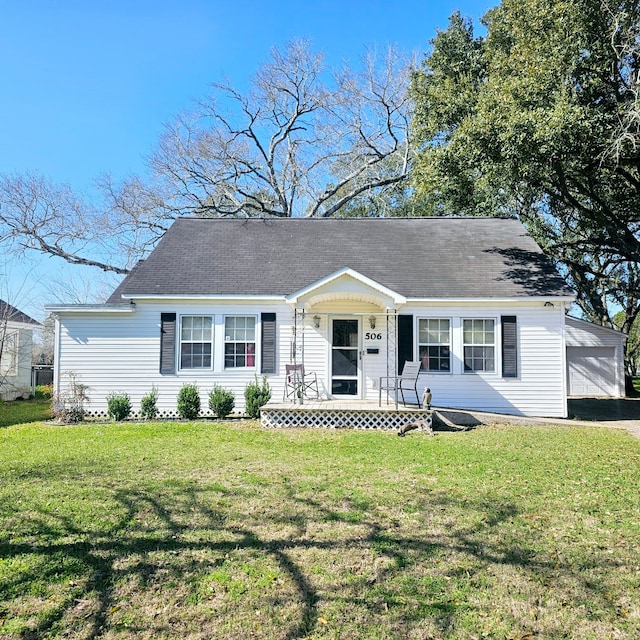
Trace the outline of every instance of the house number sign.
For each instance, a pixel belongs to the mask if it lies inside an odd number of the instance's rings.
[[[382,333],[369,332],[365,332],[365,339],[368,340],[381,340],[382,338]]]

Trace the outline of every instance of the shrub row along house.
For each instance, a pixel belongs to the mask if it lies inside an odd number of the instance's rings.
[[[158,406],[162,417],[175,416],[177,392],[185,382],[196,382],[204,395],[216,384],[234,391],[237,409],[243,410],[243,389],[258,376],[267,376],[275,399],[283,396],[286,364],[296,363],[316,372],[322,398],[378,401],[379,378],[400,372],[405,361],[421,361],[418,391],[430,386],[437,406],[536,416],[567,416],[567,354],[565,313],[575,296],[518,220],[491,218],[206,219],[178,218],[149,257],[134,268],[105,304],[49,307],[57,316],[55,373],[58,389],[63,383],[65,372],[72,372],[90,387],[91,414],[106,415],[106,394],[120,389],[130,394],[135,408],[153,383],[159,390]],[[615,381],[614,395],[622,388],[620,379]]]

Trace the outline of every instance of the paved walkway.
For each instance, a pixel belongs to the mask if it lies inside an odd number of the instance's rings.
[[[586,398],[570,399],[568,405],[570,419],[522,417],[507,415],[465,411],[443,408],[435,408],[436,412],[435,420],[437,425],[438,413],[442,418],[441,422],[450,423],[463,426],[472,426],[482,424],[498,424],[502,423],[527,425],[542,424],[559,424],[575,426],[593,426],[624,429],[636,437],[640,439],[640,398],[610,399]]]

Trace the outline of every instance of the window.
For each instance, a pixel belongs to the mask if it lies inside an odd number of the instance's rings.
[[[9,333],[8,330],[4,335],[3,339],[0,343],[1,354],[0,361],[0,374],[5,375],[13,376],[17,375],[18,345],[18,332],[13,332]],[[0,338],[2,338],[1,333]]]
[[[464,372],[495,372],[495,321],[492,319],[463,319]]]
[[[252,316],[227,316],[225,319],[225,368],[255,367],[255,332],[256,318]]]
[[[209,316],[183,316],[181,320],[180,347],[180,369],[211,368],[212,360],[212,318]]]
[[[421,370],[434,372],[438,371],[443,372],[451,372],[450,333],[450,323],[449,319],[418,319],[418,336],[419,356],[421,363]]]

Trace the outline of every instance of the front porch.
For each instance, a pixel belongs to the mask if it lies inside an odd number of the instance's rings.
[[[399,406],[397,410],[393,402],[379,406],[377,401],[340,399],[340,400],[305,400],[303,404],[278,401],[271,401],[261,408],[261,426],[267,428],[329,428],[374,429],[397,429],[405,424],[431,415],[431,411],[413,406]]]

